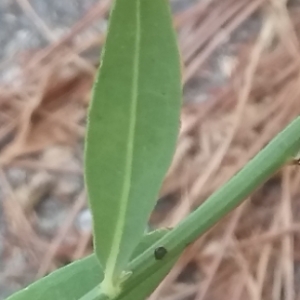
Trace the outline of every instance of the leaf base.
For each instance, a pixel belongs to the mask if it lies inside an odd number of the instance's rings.
[[[102,282],[100,286],[101,286],[101,292],[106,295],[109,299],[113,299],[117,297],[121,292],[121,283],[116,284],[111,280],[113,279],[109,278],[106,276]]]

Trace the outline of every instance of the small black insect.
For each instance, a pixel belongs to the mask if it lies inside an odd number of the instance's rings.
[[[157,248],[156,248],[154,252],[154,256],[156,260],[160,260],[164,258],[168,251],[167,250],[167,249],[161,246]]]

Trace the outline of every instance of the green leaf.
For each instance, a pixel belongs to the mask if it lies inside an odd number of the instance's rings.
[[[153,271],[151,275],[148,276],[145,280],[141,280],[137,281],[133,287],[122,292],[120,295],[112,299],[119,300],[143,300],[152,293],[159,284],[169,272],[179,257],[177,256],[166,262],[163,262],[161,267]],[[100,300],[104,299],[107,300],[107,298],[102,292],[100,287],[96,285],[96,287],[87,293],[87,294],[78,300]]]
[[[161,282],[169,272],[179,257],[176,257],[169,261],[165,264],[159,269],[155,270],[155,272],[148,277],[145,281],[139,281],[135,287],[127,293],[122,294],[118,297],[115,299],[120,300],[142,300],[146,299],[146,297],[150,295]]]
[[[83,259],[77,261],[52,273],[32,284],[26,288],[8,298],[7,300],[47,300],[60,299],[69,300],[78,299],[86,294],[103,280],[103,272],[95,255],[91,255]],[[138,256],[165,235],[169,231],[164,229],[152,232],[144,236],[141,242],[134,252],[132,259]]]
[[[95,285],[103,280],[103,273],[95,255],[91,255],[86,258],[79,260],[48,275],[8,298],[7,300],[49,300],[60,299],[65,300],[78,299],[91,290]]]
[[[109,30],[99,73],[94,87],[93,98],[89,111],[85,165],[85,178],[94,222],[95,252],[105,271],[105,281],[103,285],[113,289],[120,283],[121,273],[125,270],[133,251],[143,235],[150,214],[154,206],[162,181],[171,161],[177,138],[181,97],[181,90],[179,56],[172,24],[168,1],[162,0],[116,0],[110,17]]]
[[[120,295],[112,299],[121,300],[144,300],[159,284],[168,273],[179,257],[179,254],[172,257],[168,257],[167,253],[165,258],[163,258],[158,262],[161,264],[159,268],[152,270],[152,273],[146,278],[141,278],[131,285],[131,288],[126,288]],[[133,258],[137,257],[145,252],[151,246],[157,242],[169,231],[165,229],[164,230],[154,231],[146,235],[142,240],[138,247],[134,252]],[[99,286],[97,286],[79,300],[93,300],[108,299],[103,294]],[[155,256],[153,252],[153,259]],[[128,279],[130,280],[130,276]]]
[[[146,278],[146,280],[141,280],[136,283],[132,289],[126,291],[115,299],[120,300],[143,300],[152,293],[155,289],[169,272],[179,257],[179,254],[170,259],[166,257],[160,259],[160,263],[162,264],[161,268],[155,269],[153,273]],[[151,246],[160,240],[165,234],[171,230],[162,229],[162,230],[154,231],[148,234],[143,238],[141,243],[139,244],[138,248],[135,252],[134,258],[142,254]],[[154,258],[155,256],[154,252],[153,254]]]
[[[117,297],[112,299],[119,300],[143,300],[153,292],[153,291],[159,284],[163,279],[169,272],[176,261],[179,258],[177,257],[163,264],[160,268],[156,270],[148,277],[144,280],[141,280],[136,283],[132,289],[127,289]],[[101,294],[101,290],[99,286],[94,287],[91,291],[78,300],[98,300],[107,299],[107,297]]]

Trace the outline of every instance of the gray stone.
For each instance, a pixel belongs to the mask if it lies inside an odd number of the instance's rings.
[[[90,210],[87,208],[80,212],[77,218],[76,217],[75,225],[77,229],[78,230],[82,232],[90,232],[92,229],[92,216]]]
[[[6,174],[9,180],[13,187],[16,187],[20,185],[25,183],[28,178],[28,172],[24,169],[14,167],[10,167],[7,171]]]
[[[48,197],[48,198],[38,205],[37,212],[38,217],[36,225],[38,231],[43,235],[51,237],[55,234],[60,227],[64,221],[68,211],[68,207],[63,203],[57,199],[52,197]]]

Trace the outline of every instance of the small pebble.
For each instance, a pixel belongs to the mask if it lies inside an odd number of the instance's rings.
[[[57,199],[53,197],[49,197],[38,205],[37,212],[38,217],[36,226],[39,231],[43,234],[49,236],[53,236],[57,231],[63,223],[65,219],[68,212],[68,208],[62,202]]]
[[[82,232],[90,232],[92,229],[92,216],[90,210],[87,208],[80,212],[75,222],[76,229]]]
[[[8,178],[13,187],[16,187],[26,182],[28,176],[28,172],[26,170],[19,168],[14,167],[10,167],[6,172]]]

